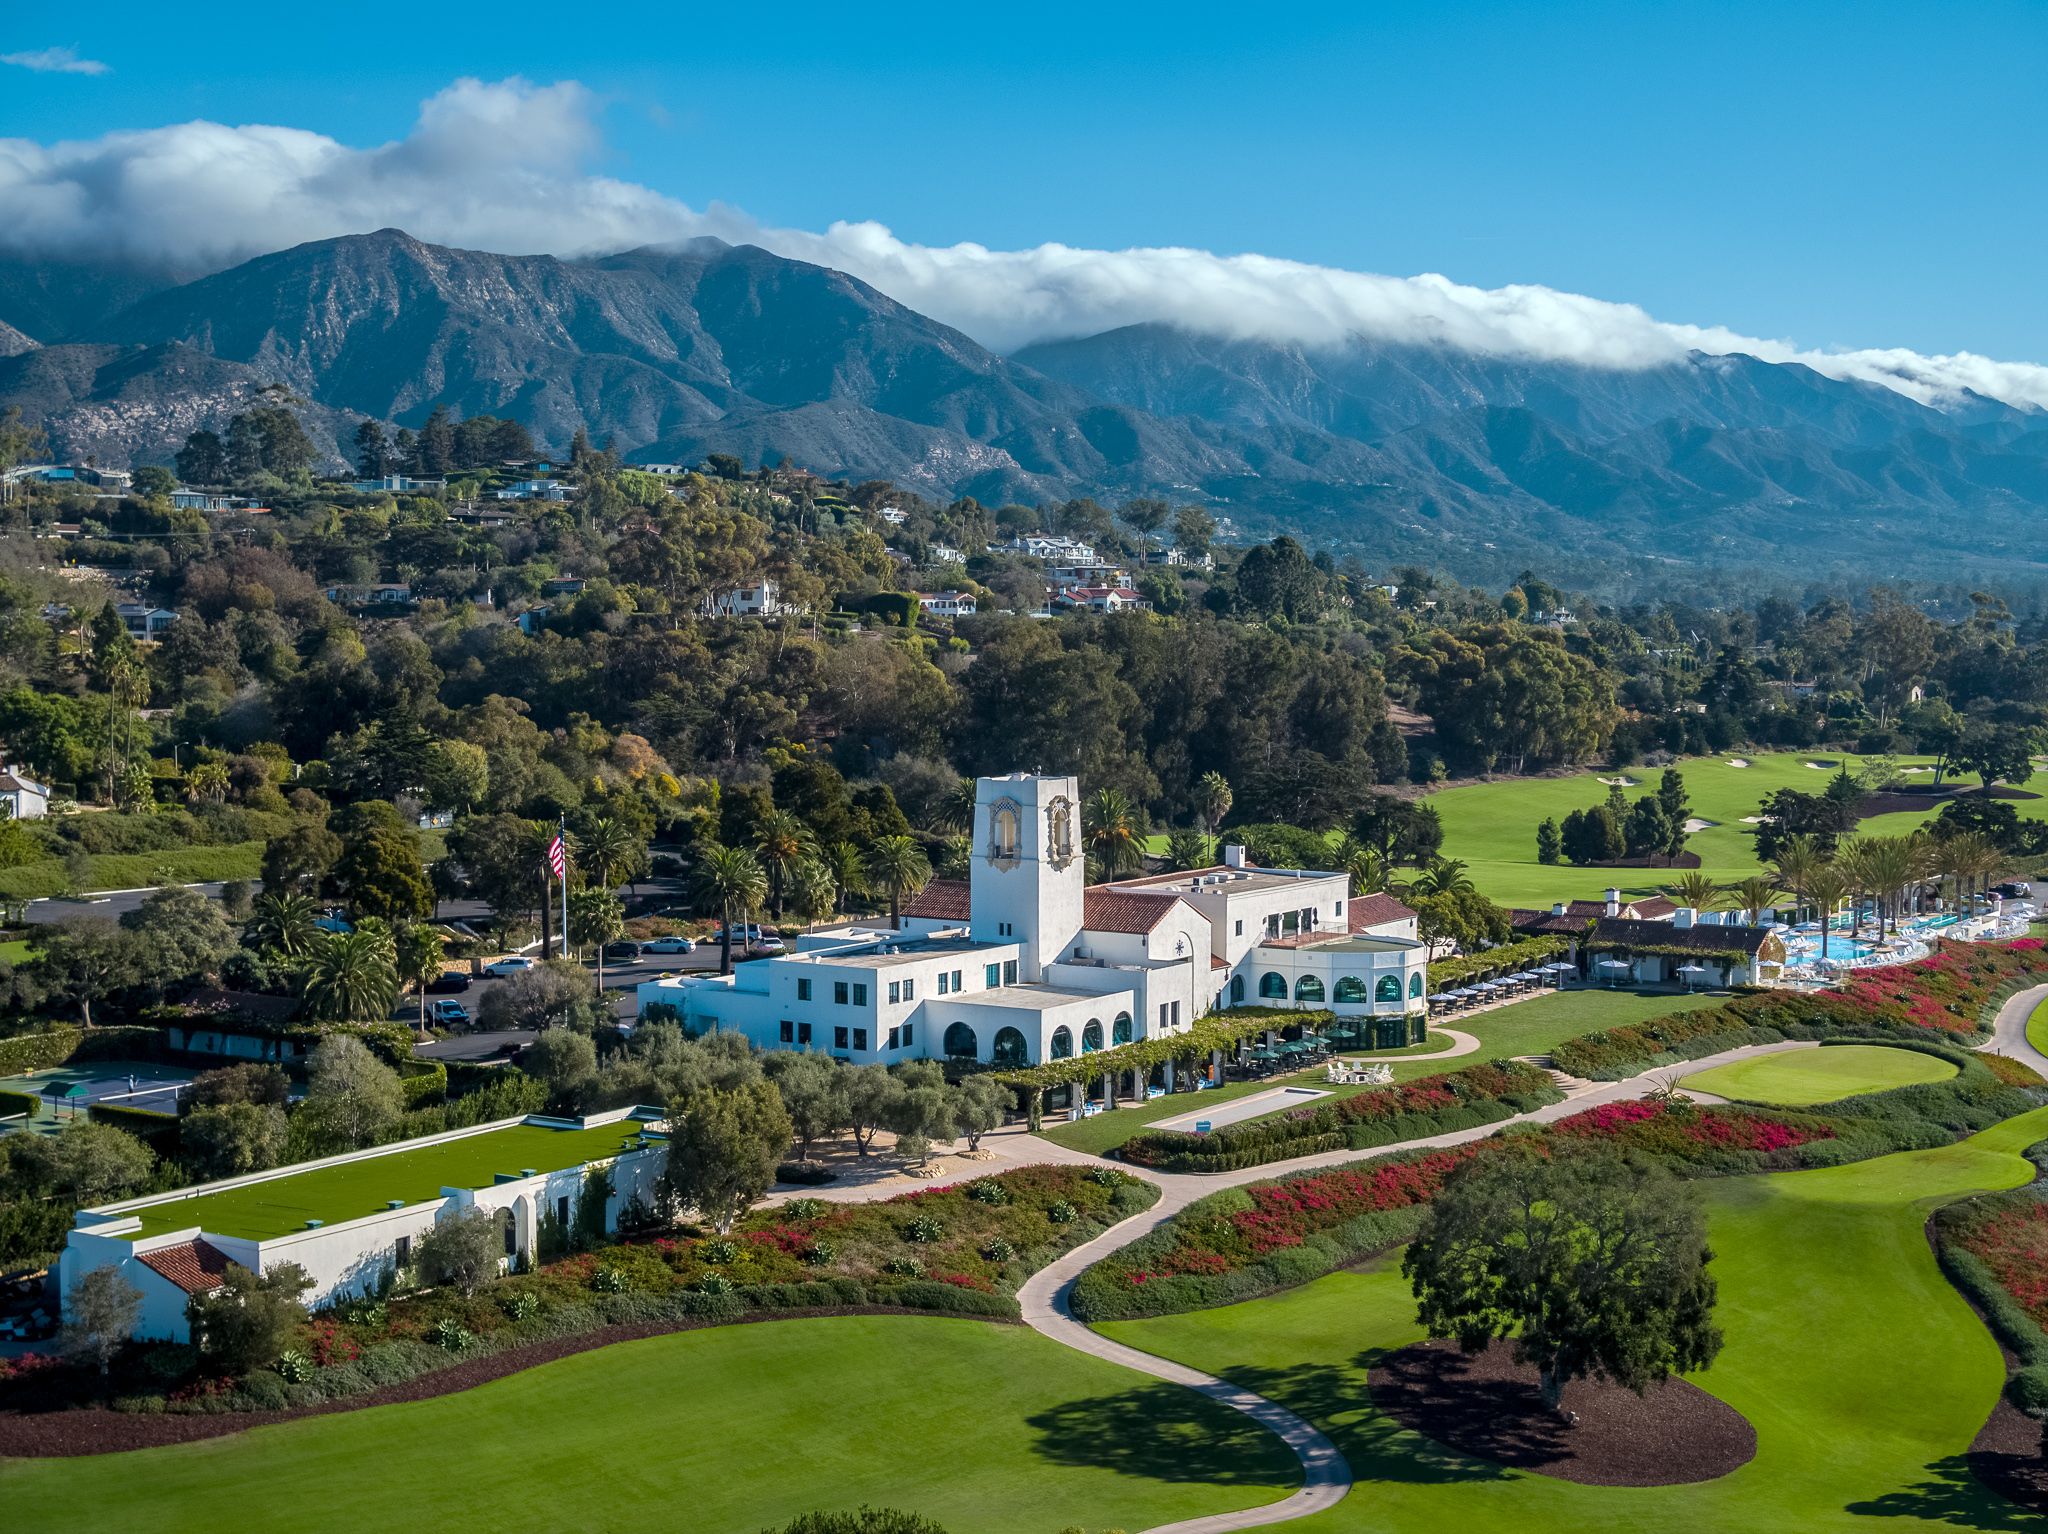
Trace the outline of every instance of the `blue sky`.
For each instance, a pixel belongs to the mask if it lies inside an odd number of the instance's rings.
[[[63,47],[109,66],[101,75],[0,68],[0,136],[51,142],[199,119],[305,127],[361,147],[404,137],[426,99],[460,76],[582,81],[602,106],[594,169],[699,206],[723,200],[772,225],[818,230],[836,219],[875,219],[920,245],[1187,245],[1401,275],[1433,270],[1482,287],[1529,282],[1644,306],[1660,319],[1721,325],[1813,346],[1894,346],[2048,360],[2041,259],[2048,223],[2039,156],[2048,135],[2048,6],[2033,4],[1422,5],[1273,8],[1086,6],[763,6],[445,7],[61,6],[17,1],[0,21],[0,54]]]

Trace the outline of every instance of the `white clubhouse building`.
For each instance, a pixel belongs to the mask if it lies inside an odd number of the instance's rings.
[[[764,1048],[816,1049],[859,1064],[948,1057],[1013,1067],[1057,1060],[1185,1030],[1211,1009],[1252,1004],[1329,1010],[1342,1015],[1405,1017],[1424,1008],[1428,948],[1417,938],[1415,914],[1386,895],[1351,899],[1346,874],[1255,867],[1233,846],[1218,867],[1087,886],[1080,833],[1079,790],[1074,777],[1019,774],[978,780],[969,881],[935,882],[904,907],[900,928],[855,922],[799,938],[793,954],[742,964],[734,975],[676,975],[640,985],[639,1007],[672,1007],[691,1031],[736,1030]]]

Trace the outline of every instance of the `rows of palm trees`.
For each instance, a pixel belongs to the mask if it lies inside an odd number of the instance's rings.
[[[426,987],[442,970],[446,958],[440,933],[427,923],[404,923],[395,927],[378,917],[360,917],[348,931],[328,931],[321,926],[323,908],[305,893],[283,890],[257,896],[244,932],[257,951],[299,972],[306,1015],[314,1020],[341,1022],[380,1021],[389,1016],[404,985],[418,988],[421,1030],[426,1028]]]
[[[695,885],[699,900],[718,911],[721,919],[721,973],[731,973],[732,935],[737,925],[751,922],[765,910],[813,925],[862,896],[886,900],[893,926],[899,924],[903,899],[923,889],[934,876],[931,861],[923,846],[912,836],[897,833],[878,837],[864,849],[845,841],[822,846],[810,829],[792,812],[777,810],[760,817],[752,847],[715,845],[704,848],[696,860]]]
[[[1680,904],[1703,910],[1719,908],[1740,912],[1757,924],[1784,894],[1792,897],[1800,917],[1811,911],[1821,924],[1821,958],[1826,959],[1829,924],[1845,902],[1851,906],[1851,936],[1860,936],[1866,912],[1874,922],[1880,941],[1897,927],[1902,915],[1924,909],[1929,895],[1940,900],[1945,884],[1959,912],[1988,888],[2006,866],[2006,856],[1991,838],[1975,831],[1942,838],[1922,830],[1899,836],[1862,836],[1843,841],[1831,850],[1811,836],[1788,837],[1772,862],[1772,871],[1722,886],[1698,871],[1687,872],[1666,890]]]

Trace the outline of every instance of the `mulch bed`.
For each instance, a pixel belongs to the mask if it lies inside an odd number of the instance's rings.
[[[2043,1456],[2043,1428],[2002,1397],[1972,1444],[1967,1459],[1970,1470],[1985,1487],[2019,1505],[2038,1512],[2048,1513],[2048,1459]]]
[[[540,1365],[605,1346],[686,1331],[790,1319],[866,1315],[904,1315],[1021,1324],[1001,1318],[892,1306],[845,1306],[762,1311],[733,1320],[622,1324],[575,1336],[532,1343],[456,1363],[364,1394],[294,1410],[142,1414],[95,1407],[35,1413],[0,1412],[0,1458],[85,1456],[206,1440],[296,1419],[431,1398],[464,1390]]]
[[[1373,1405],[1407,1428],[1472,1457],[1583,1484],[1613,1486],[1655,1486],[1693,1483],[1719,1478],[1748,1462],[1756,1454],[1756,1431],[1735,1409],[1688,1382],[1672,1378],[1641,1396],[1623,1387],[1591,1379],[1576,1380],[1566,1389],[1565,1406],[1579,1417],[1576,1426],[1561,1421],[1543,1405],[1536,1370],[1514,1363],[1511,1344],[1497,1341],[1479,1355],[1464,1355],[1453,1341],[1430,1340],[1387,1354],[1369,1372]]]

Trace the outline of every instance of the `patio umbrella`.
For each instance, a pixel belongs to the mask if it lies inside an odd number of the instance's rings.
[[[1707,975],[1709,971],[1706,967],[1698,964],[1689,964],[1680,967],[1677,971],[1678,975],[1690,977]],[[1688,990],[1692,987],[1688,978]]]
[[[1600,960],[1597,967],[1608,972],[1611,984],[1616,972],[1628,972],[1632,967],[1628,961],[1612,958]]]

